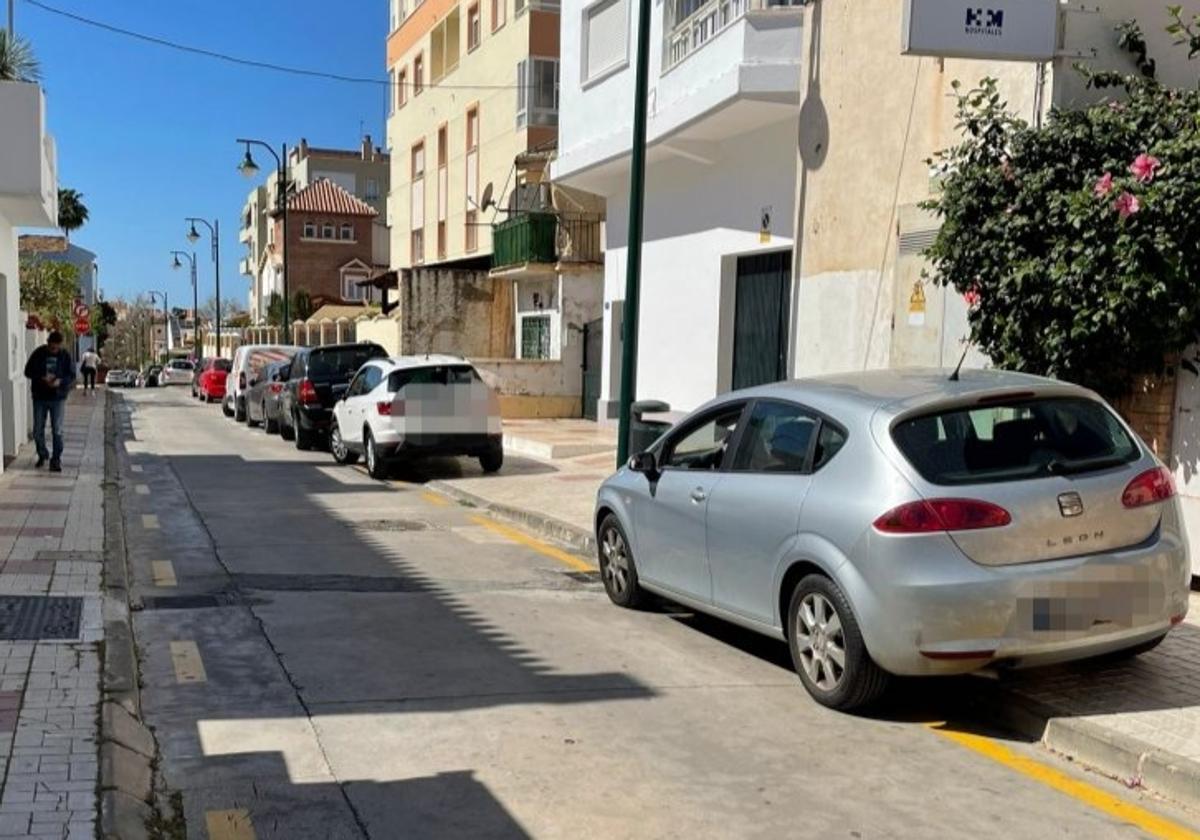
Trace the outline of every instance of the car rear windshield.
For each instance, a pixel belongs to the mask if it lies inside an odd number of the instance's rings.
[[[466,385],[482,381],[475,369],[469,365],[440,365],[424,367],[402,369],[391,372],[388,379],[388,392],[395,393],[407,385],[412,384]]]
[[[349,378],[370,359],[378,358],[386,355],[386,351],[377,346],[357,346],[314,350],[310,353],[308,363],[308,374],[310,378],[318,377],[322,378],[335,377]]]
[[[213,370],[229,373],[233,364],[229,360],[223,359],[218,359],[213,362],[212,367]]]
[[[1100,403],[1086,398],[1047,398],[994,402],[982,407],[959,407],[906,420],[893,427],[893,439],[906,458],[927,481],[941,485],[958,485],[1021,480],[1098,471],[1131,462],[1141,457],[1138,447],[1109,409]]]

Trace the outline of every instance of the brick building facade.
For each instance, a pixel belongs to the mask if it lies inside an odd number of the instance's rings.
[[[376,210],[328,179],[318,179],[291,197],[288,206],[288,228],[287,249],[289,272],[289,289],[293,299],[298,292],[307,293],[315,309],[327,303],[350,304],[368,300],[369,290],[359,289],[355,283],[370,277],[376,268],[373,261]],[[282,216],[274,213],[271,223],[274,228],[266,257],[274,274],[280,277],[274,288],[281,289],[281,257],[274,244],[283,241]]]

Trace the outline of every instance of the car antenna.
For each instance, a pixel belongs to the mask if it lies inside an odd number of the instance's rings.
[[[948,381],[955,382],[960,381],[960,373],[971,345],[968,344],[963,353],[956,367],[950,376]]]

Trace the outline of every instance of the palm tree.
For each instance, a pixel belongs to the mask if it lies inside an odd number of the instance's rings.
[[[68,240],[71,232],[83,226],[88,220],[89,215],[87,207],[82,203],[82,194],[73,189],[59,189],[58,194],[59,200],[58,225],[64,232]]]
[[[22,38],[10,36],[7,30],[0,30],[0,82],[9,81],[37,83],[41,81],[40,65],[29,43]]]

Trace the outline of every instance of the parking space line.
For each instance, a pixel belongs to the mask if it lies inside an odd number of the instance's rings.
[[[152,574],[155,585],[161,587],[173,587],[177,586],[177,579],[171,561],[167,560],[152,561]]]
[[[422,493],[422,499],[427,502],[436,506],[442,507],[450,505],[450,500],[439,494],[427,491]]]
[[[147,484],[139,484],[135,486],[135,492],[139,495],[150,495],[150,490]]]
[[[206,682],[207,678],[204,666],[197,645],[191,641],[174,641],[169,644],[171,657],[178,683],[185,684]]]
[[[205,817],[206,828],[210,840],[256,840],[256,835],[253,828],[248,811],[244,809],[233,809],[235,810],[207,811]]]
[[[1047,764],[1030,757],[1022,756],[1003,744],[988,737],[946,728],[946,724],[927,724],[929,730],[959,745],[1121,821],[1136,827],[1151,836],[1165,840],[1179,840],[1200,838],[1199,834],[1186,827],[1067,774]]]
[[[512,541],[530,548],[539,553],[554,559],[576,571],[595,571],[595,567],[582,559],[523,532],[482,516],[472,516],[469,520],[475,524],[501,535]]]
[[[157,514],[142,514],[142,524],[144,529],[152,530],[156,530],[160,527]]]

